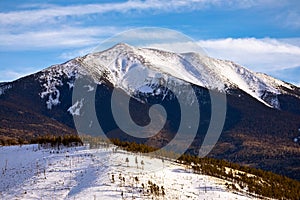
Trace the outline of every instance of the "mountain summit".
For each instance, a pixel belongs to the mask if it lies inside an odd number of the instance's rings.
[[[88,74],[92,76],[97,84],[105,74],[106,79],[115,86],[123,89],[130,93],[139,90],[149,92],[153,91],[146,85],[156,85],[162,82],[162,80],[166,83],[173,78],[205,88],[227,93],[229,89],[240,89],[264,104],[268,106],[280,109],[280,102],[277,95],[290,94],[300,99],[300,94],[291,91],[298,89],[290,84],[276,79],[265,74],[252,72],[244,67],[233,62],[216,59],[197,53],[186,53],[178,54],[161,50],[148,48],[137,48],[124,43],[119,43],[111,48],[101,52],[92,53],[82,57],[78,57],[65,63],[65,64],[53,66],[43,71],[47,76],[42,75],[40,79],[44,79],[50,80],[56,76],[65,75],[69,77],[78,71],[81,74]],[[145,75],[144,80],[139,79],[138,83],[129,76],[134,76],[131,72],[138,73]],[[141,74],[136,74],[136,78]],[[136,87],[145,85],[137,89]],[[48,84],[47,87],[52,87]]]

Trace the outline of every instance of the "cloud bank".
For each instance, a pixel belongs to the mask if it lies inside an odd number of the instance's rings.
[[[241,38],[237,39],[229,38],[224,39],[212,40],[205,40],[199,41],[199,45],[207,51],[210,56],[222,59],[231,60],[243,65],[255,71],[269,72],[270,71],[292,68],[300,66],[300,46],[294,45],[292,43],[292,39],[289,39],[289,43],[287,43],[277,39],[263,38],[265,39],[247,38]],[[295,38],[295,44],[299,39]]]

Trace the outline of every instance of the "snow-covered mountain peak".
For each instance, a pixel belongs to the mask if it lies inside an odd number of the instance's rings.
[[[92,53],[82,57],[78,57],[64,64],[55,66],[49,69],[57,68],[53,71],[59,71],[58,75],[65,74],[69,77],[71,72],[77,71],[80,74],[90,74],[97,84],[103,76],[115,86],[123,89],[127,92],[132,94],[137,91],[148,93],[153,92],[153,85],[157,86],[161,85],[166,86],[172,82],[176,82],[180,84],[185,84],[189,83],[203,87],[220,91],[225,93],[229,89],[238,89],[242,90],[268,106],[279,108],[280,106],[276,95],[283,93],[282,87],[291,89],[290,85],[271,77],[258,73],[253,72],[240,65],[234,63],[234,62],[215,59],[202,54],[192,52],[179,54],[162,50],[150,48],[137,48],[124,43],[120,43],[108,49],[100,52]]]
[[[122,43],[116,45],[110,49],[97,53],[90,54],[82,58],[81,61],[85,67],[87,67],[89,71],[96,71],[99,75],[104,71],[109,74],[109,79],[116,85],[121,85],[118,83],[122,82],[124,76],[128,73],[134,68],[138,67],[147,71],[144,73],[151,74],[156,73],[161,74],[161,73],[192,83],[197,85],[204,86],[200,79],[196,76],[200,75],[197,70],[195,70],[193,65],[192,65],[179,55],[174,53],[159,50],[143,48],[136,48]],[[99,72],[99,67],[101,68]]]

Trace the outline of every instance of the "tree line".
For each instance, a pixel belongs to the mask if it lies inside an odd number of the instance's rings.
[[[51,135],[39,136],[30,140],[31,145],[32,144],[51,145],[51,147],[58,147],[62,145],[65,146],[78,146],[83,145],[83,143],[81,139],[78,135],[71,134],[69,135],[65,135],[59,136]]]

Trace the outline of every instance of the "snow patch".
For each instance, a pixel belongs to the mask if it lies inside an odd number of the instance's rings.
[[[145,86],[142,86],[136,90],[140,91],[138,92],[147,93],[153,93],[153,89],[149,86],[147,85],[143,85]]]
[[[60,96],[60,92],[58,88],[63,86],[63,84],[62,80],[65,78],[70,89],[74,87],[74,81],[79,77],[87,73],[83,70],[85,69],[79,66],[81,65],[74,59],[60,65],[54,65],[42,71],[42,73],[39,78],[41,85],[43,89],[41,93],[40,94],[41,98],[46,98],[47,96],[48,100],[47,99],[46,104],[48,109],[52,109],[52,107],[58,105],[60,102],[59,98]]]
[[[74,82],[67,82],[67,83],[69,87],[69,89],[70,89],[74,87]]]
[[[54,106],[55,106],[59,104],[60,102],[59,100],[60,94],[59,90],[55,89],[57,90],[55,90],[51,93],[49,94],[49,98],[46,102],[47,108],[51,110],[53,105]]]
[[[84,88],[88,88],[88,90],[86,91],[90,92],[94,90],[95,88],[90,85],[84,85]]]
[[[69,107],[67,111],[71,113],[70,114],[74,116],[75,115],[80,116],[80,111],[83,105],[84,98],[79,101],[76,101],[76,103],[74,103],[70,108]]]

